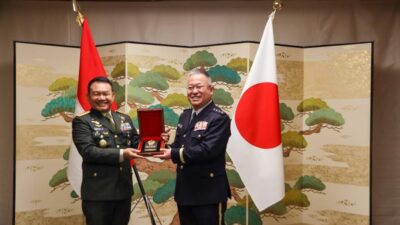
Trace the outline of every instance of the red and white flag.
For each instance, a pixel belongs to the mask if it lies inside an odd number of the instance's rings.
[[[284,184],[284,173],[282,149],[280,123],[279,103],[274,40],[273,29],[273,20],[275,11],[269,17],[252,66],[234,112],[231,125],[232,134],[229,141],[227,151],[257,208],[261,211],[267,208],[282,199],[285,193]]]
[[[75,108],[75,115],[78,115],[83,112],[90,110],[90,105],[87,100],[86,96],[88,83],[95,77],[100,76],[107,76],[93,40],[87,19],[85,17],[82,27],[81,43],[80,56],[80,63],[77,96]],[[72,142],[70,149],[68,167],[67,171],[68,179],[75,192],[80,196],[81,185],[82,179],[82,158],[76,148]]]

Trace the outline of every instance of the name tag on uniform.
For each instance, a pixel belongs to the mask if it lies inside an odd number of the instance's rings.
[[[131,125],[128,123],[121,123],[121,129],[120,127],[121,131],[127,131],[132,129]]]
[[[208,123],[207,121],[198,121],[195,125],[194,130],[192,131],[202,130],[206,130]]]

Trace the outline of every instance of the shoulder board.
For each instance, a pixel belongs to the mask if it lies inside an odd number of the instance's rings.
[[[122,115],[127,115],[129,114],[119,111],[115,111],[115,113],[124,114]]]
[[[90,113],[90,111],[85,111],[87,112],[83,112],[77,115],[78,117],[83,116]]]
[[[121,118],[124,118],[129,117],[130,119],[130,115],[124,112],[119,111],[115,111],[115,113],[119,114],[120,119]]]

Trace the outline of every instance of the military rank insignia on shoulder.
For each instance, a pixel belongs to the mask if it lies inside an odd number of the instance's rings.
[[[83,112],[77,115],[79,117],[86,115],[90,113],[90,111],[86,111],[84,112]]]
[[[117,113],[128,116],[128,114],[118,110],[114,112],[116,112]]]
[[[119,114],[120,115],[118,115],[121,121],[121,123],[123,123],[128,119],[126,118],[130,118],[131,117],[127,114],[123,112],[119,111],[114,111]]]
[[[213,108],[213,112],[214,111],[220,114],[225,114],[225,112],[218,108]]]
[[[119,111],[115,111],[118,115],[119,113],[120,118],[124,117],[124,116],[128,117],[130,116],[126,113]]]

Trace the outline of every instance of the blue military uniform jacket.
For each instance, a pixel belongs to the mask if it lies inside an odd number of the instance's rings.
[[[82,166],[83,178],[81,188],[81,198],[84,200],[113,200],[126,199],[131,197],[133,193],[132,176],[132,169],[128,160],[124,160],[123,162],[119,162],[120,156],[120,150],[129,147],[136,147],[139,139],[135,128],[129,116],[118,112],[112,112],[112,116],[114,121],[114,125],[98,111],[92,109],[91,111],[75,117],[72,123],[72,135],[74,143],[83,159]]]
[[[214,204],[227,201],[227,198],[231,196],[230,189],[225,168],[225,155],[227,143],[230,136],[230,120],[227,114],[211,102],[196,117],[191,120],[193,109],[187,109],[181,114],[177,128],[175,140],[171,145],[171,158],[173,162],[177,164],[177,173],[175,193],[175,200],[178,205],[199,205]]]

